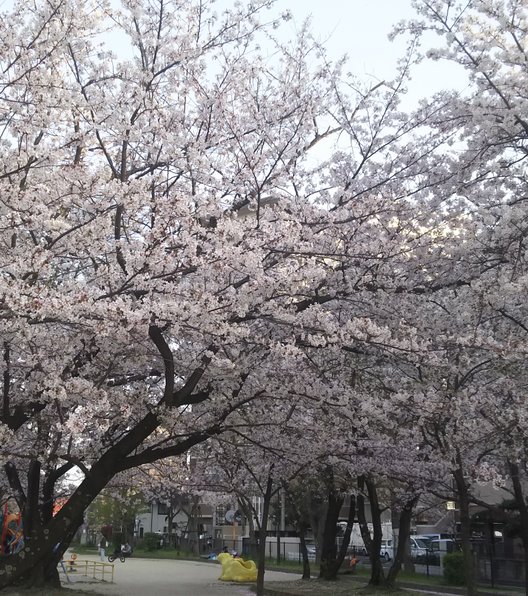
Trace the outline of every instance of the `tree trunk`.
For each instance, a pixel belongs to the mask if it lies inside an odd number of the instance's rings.
[[[1,562],[0,568],[6,572],[0,576],[0,589],[15,584],[27,588],[45,588],[50,589],[60,587],[60,578],[57,569],[58,564],[78,529],[83,523],[84,507],[77,516],[70,519],[66,529],[57,526],[50,528],[43,524],[33,524],[33,528],[24,548],[20,553],[11,555]]]
[[[321,557],[321,546],[323,541],[324,525],[323,520],[326,519],[326,513],[327,503],[318,496],[311,492],[308,497],[309,503],[309,515],[310,523],[317,548],[316,549],[316,564],[320,563]]]
[[[376,488],[373,482],[362,476],[358,482],[359,489],[363,490],[366,485],[368,491],[373,529],[373,536],[371,537],[366,518],[364,497],[361,493],[357,498],[358,508],[358,516],[362,537],[368,552],[371,563],[371,577],[368,585],[381,586],[385,584],[384,570],[380,558],[380,554],[382,534],[381,523],[381,512],[379,505]]]
[[[528,509],[522,487],[519,468],[518,464],[509,461],[508,464],[512,482],[514,494],[520,517],[521,527],[521,538],[523,546],[524,554],[525,591],[525,594],[528,596]]]
[[[86,477],[55,517],[45,522],[39,512],[38,495],[39,483],[35,475],[41,466],[36,464],[30,467],[29,474],[33,476],[28,483],[28,491],[23,510],[23,518],[29,520],[29,531],[25,530],[25,548],[20,552],[0,559],[0,590],[16,583],[29,587],[56,586],[59,579],[56,567],[84,519],[84,511],[114,475],[102,464],[93,466],[91,475]]]
[[[337,554],[336,540],[337,534],[337,526],[339,519],[339,515],[344,501],[343,497],[337,495],[332,477],[329,482],[328,503],[323,533],[323,538],[321,546],[320,578],[327,580],[335,580],[337,575],[338,568],[336,564]]]
[[[394,559],[387,577],[387,585],[393,587],[395,583],[397,576],[400,571],[407,550],[407,546],[409,542],[411,522],[413,510],[417,502],[419,497],[416,497],[409,501],[403,506],[402,510],[399,514],[399,527],[397,549],[394,555]]]
[[[249,558],[253,560],[258,560],[258,545],[256,537],[255,528],[255,512],[253,508],[249,502],[242,496],[238,499],[239,506],[248,522],[249,530]]]
[[[466,592],[468,596],[476,596],[478,592],[475,580],[473,558],[471,546],[471,524],[469,508],[470,504],[469,493],[468,487],[461,467],[460,467],[452,473],[456,484],[460,516],[461,532],[461,542],[464,560],[464,567],[466,587]]]
[[[267,526],[272,495],[273,482],[273,478],[270,472],[268,478],[264,499],[259,536],[258,553],[258,567],[256,591],[257,596],[264,596],[264,591],[265,558],[266,550],[266,546]]]
[[[355,495],[350,495],[349,512],[347,520],[347,524],[341,545],[340,549],[337,556],[336,563],[336,573],[340,568],[346,556],[350,542],[350,539],[356,514],[356,499]]]
[[[311,575],[310,562],[308,556],[306,541],[306,532],[310,525],[306,504],[306,494],[304,493],[301,495],[291,487],[285,487],[285,494],[289,509],[289,514],[298,533],[300,543],[299,547],[303,565],[303,572],[302,579],[310,579]]]
[[[191,506],[189,520],[189,535],[192,553],[196,555],[200,554],[199,524],[198,521],[198,509],[197,500],[193,499]]]
[[[35,471],[39,468],[38,462],[30,467],[31,481],[28,485],[28,494],[22,506],[27,508],[24,514],[30,518],[32,526],[30,533],[25,536],[27,544],[21,552],[0,558],[0,590],[19,582],[32,586],[46,582],[53,584],[57,577],[56,566],[84,520],[84,512],[94,499],[118,472],[143,462],[136,459],[143,454],[128,456],[159,425],[154,413],[149,413],[133,428],[94,463],[82,482],[55,516],[48,520],[42,509],[46,504],[39,503],[39,498],[31,493],[39,488]],[[191,446],[207,440],[208,436],[204,433],[197,433],[172,448],[171,455],[185,453]],[[6,474],[16,481],[16,469],[14,465],[6,465]],[[45,494],[53,494],[51,488],[47,485]],[[37,512],[30,511],[30,507],[37,507]]]
[[[280,564],[281,558],[281,533],[280,535],[281,528],[280,523],[281,513],[281,509],[280,490],[277,494],[277,509],[276,516],[277,514],[276,523],[276,545],[277,555],[276,559],[278,564]]]
[[[396,554],[399,543],[399,538],[401,519],[401,512],[400,508],[397,503],[393,493],[391,495],[391,517],[392,539],[393,560],[396,558]]]
[[[221,425],[214,425],[205,431],[192,433],[178,443],[166,448],[146,449],[138,453],[137,449],[160,425],[157,413],[150,411],[133,425],[102,455],[93,464],[83,480],[57,514],[50,518],[50,503],[44,503],[39,494],[41,464],[37,461],[30,462],[28,478],[27,495],[23,492],[15,465],[9,462],[5,466],[6,475],[28,524],[25,537],[27,544],[20,552],[0,559],[0,590],[19,582],[34,586],[44,583],[51,585],[58,580],[57,565],[83,521],[85,510],[114,476],[119,472],[167,457],[181,455],[194,446],[221,432]],[[182,405],[192,402],[192,392],[204,371],[203,367],[195,370],[185,385],[176,392],[170,391],[170,383],[166,386],[164,400],[171,405]],[[42,493],[48,500],[53,498],[53,488],[56,481],[73,465],[67,464],[56,470],[49,472],[49,477],[44,481]],[[160,342],[165,343],[158,328],[150,325],[149,335],[159,349]],[[9,418],[9,410],[4,401],[4,415]]]
[[[167,523],[167,541],[169,548],[172,546],[172,526],[174,514],[173,509],[172,502],[171,502],[168,508]]]
[[[306,532],[306,528],[303,524],[299,524],[298,528],[300,541],[300,546],[303,564],[303,572],[302,579],[311,579],[311,574],[310,565],[305,537]]]
[[[21,577],[17,583],[17,585],[27,589],[41,590],[50,589],[61,589],[61,583],[57,567],[58,561],[53,557],[51,557],[42,561],[37,565],[31,569],[31,571]]]

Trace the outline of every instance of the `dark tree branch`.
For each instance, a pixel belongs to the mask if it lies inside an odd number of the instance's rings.
[[[157,348],[163,359],[165,375],[165,385],[163,399],[162,401],[169,407],[173,405],[175,397],[174,388],[174,380],[175,372],[173,355],[159,327],[155,325],[149,325],[149,336]]]
[[[69,462],[57,468],[49,471],[47,476],[43,484],[42,493],[43,493],[42,516],[42,522],[47,523],[53,518],[53,507],[55,494],[55,485],[57,480],[73,468],[75,464]]]
[[[163,458],[180,455],[186,452],[192,447],[209,439],[209,438],[222,432],[224,429],[216,425],[206,431],[195,433],[190,436],[186,439],[174,445],[162,448],[147,449],[135,455],[124,458],[117,468],[117,471],[122,471],[136,467],[144,464],[151,463]]]
[[[107,382],[107,387],[116,387],[126,385],[134,382],[141,381],[145,380],[152,377],[156,377],[161,375],[160,371],[154,369],[146,373],[142,373],[127,375],[121,377],[117,377]]]
[[[24,532],[24,538],[27,543],[32,539],[33,529],[37,526],[39,518],[39,513],[38,509],[40,486],[40,477],[41,465],[38,460],[32,459],[29,465],[27,476],[27,498],[22,512]]]
[[[4,466],[4,469],[10,486],[14,493],[14,496],[20,509],[24,507],[26,500],[26,495],[22,486],[19,476],[18,471],[15,464],[11,462],[7,462]]]
[[[171,403],[175,406],[180,406],[186,403],[189,398],[201,379],[208,365],[211,361],[212,357],[205,355],[202,358],[202,365],[195,369],[183,387],[174,392]],[[216,354],[219,349],[211,345],[208,350]]]
[[[4,423],[8,423],[10,416],[10,347],[8,342],[4,342],[4,357],[5,367],[3,377],[3,398],[2,415],[2,419]]]

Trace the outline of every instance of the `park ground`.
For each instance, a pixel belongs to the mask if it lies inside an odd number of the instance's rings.
[[[219,581],[220,567],[219,563],[185,560],[130,558],[125,563],[115,562],[114,567],[114,583],[104,582],[84,576],[78,572],[70,574],[73,583],[64,585],[67,590],[38,592],[31,591],[31,596],[97,596],[250,596],[254,594],[250,585],[228,583]],[[336,582],[321,582],[317,580],[303,581],[298,573],[288,573],[276,571],[266,571],[266,585],[270,596],[376,596],[388,593],[365,588],[369,577],[342,576]],[[441,593],[433,587],[423,590],[417,588],[390,592],[390,596],[430,596]],[[3,596],[29,596],[28,592],[10,590],[1,592]],[[97,555],[80,555],[83,560],[98,561]],[[516,596],[515,592],[495,591],[496,596],[506,594]],[[453,592],[442,592],[443,596],[457,593]]]

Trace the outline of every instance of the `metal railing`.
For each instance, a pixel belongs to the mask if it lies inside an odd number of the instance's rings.
[[[110,583],[113,583],[114,579],[114,564],[98,561],[94,561],[75,559],[69,559],[67,560],[63,560],[61,565],[67,576],[72,573],[80,574],[86,577],[90,577],[94,579],[99,579],[102,581],[108,581],[106,578],[107,572],[110,578]]]

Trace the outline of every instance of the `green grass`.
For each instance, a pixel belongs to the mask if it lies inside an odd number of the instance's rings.
[[[287,560],[285,561],[283,560],[279,563],[276,562],[276,559],[272,558],[270,559],[266,559],[266,569],[281,571],[285,571],[299,573],[301,576],[303,572],[303,567],[302,563],[300,564],[296,561]],[[312,562],[310,564],[310,570],[312,575],[315,575],[319,573],[319,566]]]
[[[158,549],[150,551],[140,548],[136,548],[133,552],[133,557],[140,558],[169,559],[190,559],[203,560],[201,557],[197,556],[190,552],[172,548]],[[96,555],[98,554],[98,550],[95,546],[75,545],[71,549],[79,555],[87,554]],[[106,550],[107,557],[112,552],[112,548]]]
[[[138,548],[133,551],[133,556],[137,558],[171,559],[190,559],[203,560],[201,557],[197,556],[191,552],[170,548],[162,549],[158,549],[151,551],[139,548]]]
[[[76,544],[78,545],[73,545],[71,546],[71,550],[78,554],[98,554],[98,550],[95,546],[81,545]]]

